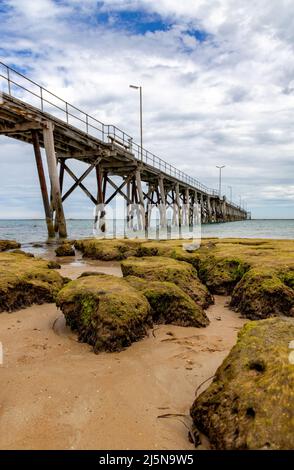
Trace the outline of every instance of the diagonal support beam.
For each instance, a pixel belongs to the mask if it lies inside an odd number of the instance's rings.
[[[91,200],[96,206],[98,202],[88,190],[81,182],[78,182],[79,180],[68,166],[64,163],[64,168],[67,172],[74,180],[77,184],[77,186],[79,186]]]
[[[109,184],[115,189],[114,193],[109,197],[105,203],[105,205],[109,204],[111,201],[118,193],[124,197],[131,205],[132,203],[132,202],[128,197],[122,190],[122,189],[132,178],[134,176],[133,173],[127,177],[119,187],[108,177],[106,179]]]
[[[95,167],[95,166],[99,164],[101,160],[101,158],[98,158],[95,163],[91,164],[88,168],[75,182],[64,195],[62,198],[62,201],[65,201],[68,197],[80,184],[90,173]],[[63,161],[63,168],[65,168],[64,163]]]

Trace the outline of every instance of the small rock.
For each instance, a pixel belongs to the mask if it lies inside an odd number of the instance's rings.
[[[49,269],[60,269],[61,267],[61,265],[55,261],[49,261],[47,266],[48,266]]]
[[[55,250],[56,256],[60,257],[65,256],[75,256],[75,251],[72,245],[68,243],[63,243]]]
[[[13,249],[17,249],[20,248],[21,244],[15,241],[11,240],[0,240],[0,252],[9,250]]]

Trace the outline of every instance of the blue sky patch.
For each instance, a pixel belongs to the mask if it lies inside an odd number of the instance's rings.
[[[194,37],[198,42],[203,42],[207,39],[209,35],[204,31],[202,30],[190,29],[184,32],[190,36]]]
[[[148,14],[142,11],[130,11],[102,12],[97,14],[97,19],[99,23],[105,24],[115,28],[115,29],[126,30],[134,34],[139,34],[143,35],[148,32],[166,31],[170,28],[172,24],[168,21],[164,21],[158,14]]]

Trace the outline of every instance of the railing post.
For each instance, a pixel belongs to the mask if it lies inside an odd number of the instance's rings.
[[[44,111],[43,104],[43,89],[40,85],[40,93],[41,105],[41,109],[42,113]]]
[[[66,101],[66,119],[67,125],[69,123],[68,108],[68,104]]]
[[[86,114],[86,132],[88,135],[88,128],[89,127],[88,120],[88,114]]]
[[[7,72],[8,88],[8,92],[11,97],[11,89],[10,76],[10,72],[8,66],[7,68]]]

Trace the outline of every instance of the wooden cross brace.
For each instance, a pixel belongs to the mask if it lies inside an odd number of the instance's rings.
[[[91,200],[96,206],[98,202],[97,200],[88,190],[82,183],[82,182],[96,166],[100,163],[101,159],[100,156],[94,163],[90,165],[88,169],[79,177],[81,178],[77,178],[70,168],[67,166],[65,162],[63,162],[63,167],[67,172],[74,180],[75,182],[71,187],[64,195],[62,198],[62,202],[63,201],[79,186]]]

